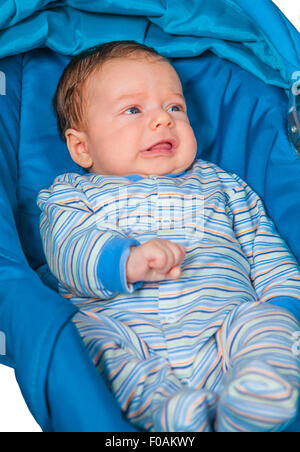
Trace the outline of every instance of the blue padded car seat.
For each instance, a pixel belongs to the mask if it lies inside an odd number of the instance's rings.
[[[211,161],[243,178],[263,198],[267,211],[300,263],[300,242],[298,235],[300,220],[300,170],[298,117],[300,106],[297,81],[300,77],[300,35],[270,0],[210,0],[184,0],[136,2],[67,0],[63,2],[50,0],[27,2],[20,0],[6,0],[1,7],[0,28],[0,201],[0,331],[5,336],[6,350],[0,357],[0,362],[13,367],[25,400],[33,415],[44,431],[135,431],[123,418],[117,406],[91,362],[72,322],[76,309],[57,294],[57,282],[47,267],[39,233],[39,210],[35,202],[39,190],[49,186],[58,174],[77,170],[57,132],[56,121],[51,102],[59,77],[72,55],[95,44],[117,39],[133,39],[151,46],[171,59],[182,80],[190,118],[198,143],[198,157]],[[297,420],[289,429],[299,431],[300,425]],[[295,312],[300,317],[300,308],[296,307]]]

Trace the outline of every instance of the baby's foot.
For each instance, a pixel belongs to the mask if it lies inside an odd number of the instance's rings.
[[[249,431],[254,432],[265,431],[276,431],[283,430],[289,422],[291,422],[297,413],[299,391],[296,388],[278,374],[274,368],[263,362],[258,360],[253,360],[240,367],[234,368],[230,370],[226,379],[223,392],[221,393],[217,411],[216,431],[224,432],[227,431]]]
[[[155,431],[182,432],[212,432],[212,423],[215,416],[217,397],[214,393],[205,390],[189,389],[185,389],[172,396],[155,412],[154,419]]]

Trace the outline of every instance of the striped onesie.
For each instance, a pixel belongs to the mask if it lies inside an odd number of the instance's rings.
[[[282,429],[296,416],[300,379],[300,360],[294,346],[300,326],[296,320],[300,295],[300,273],[298,264],[266,215],[260,198],[237,175],[227,173],[215,165],[199,159],[181,174],[143,177],[138,175],[120,176],[69,173],[58,176],[50,188],[39,193],[38,204],[41,210],[40,228],[45,253],[50,269],[59,281],[60,294],[78,306],[74,321],[94,362],[118,401],[126,418],[140,429],[150,431],[277,431]],[[131,248],[157,237],[173,241],[187,248],[179,280],[127,284],[125,266]]]

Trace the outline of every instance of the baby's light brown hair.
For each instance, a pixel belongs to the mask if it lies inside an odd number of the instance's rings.
[[[159,54],[154,48],[132,41],[113,41],[94,47],[82,52],[74,57],[72,59],[65,69],[61,77],[55,94],[53,100],[53,106],[57,116],[58,131],[62,139],[66,141],[65,134],[66,130],[70,128],[81,130],[85,127],[84,113],[85,109],[84,94],[83,89],[86,82],[92,74],[98,70],[104,63],[114,58],[125,58],[131,56],[137,56],[141,55],[153,57],[170,63],[168,59]]]

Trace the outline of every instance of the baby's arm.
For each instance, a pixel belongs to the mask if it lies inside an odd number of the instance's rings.
[[[257,294],[260,301],[266,302],[283,307],[291,311],[300,321],[300,268],[295,258],[288,248],[285,242],[279,235],[272,221],[266,214],[262,201],[254,191],[243,181],[238,176],[234,176],[238,183],[237,188],[231,191],[228,203],[232,216],[234,231],[244,253],[248,259],[250,266],[250,277]]]
[[[81,184],[80,176],[72,174],[65,174],[57,178],[49,190],[41,190],[38,199],[38,204],[41,210],[40,229],[45,255],[50,269],[64,287],[78,297],[92,297],[104,299],[112,297],[119,293],[130,293],[140,287],[143,281],[152,281],[177,278],[181,272],[179,266],[184,257],[184,248],[167,240],[161,239],[155,239],[141,245],[138,241],[125,235],[120,231],[109,229],[94,210],[89,201]]]
[[[82,182],[82,177],[72,173],[59,176],[48,190],[42,190],[39,194],[37,202],[41,210],[40,229],[45,255],[50,269],[62,285],[76,296],[83,297],[107,299],[119,293],[132,293],[140,284],[133,285],[126,282],[126,262],[130,252],[130,247],[139,245],[139,241],[128,237],[120,231],[109,229],[94,210],[85,192],[85,186]]]

